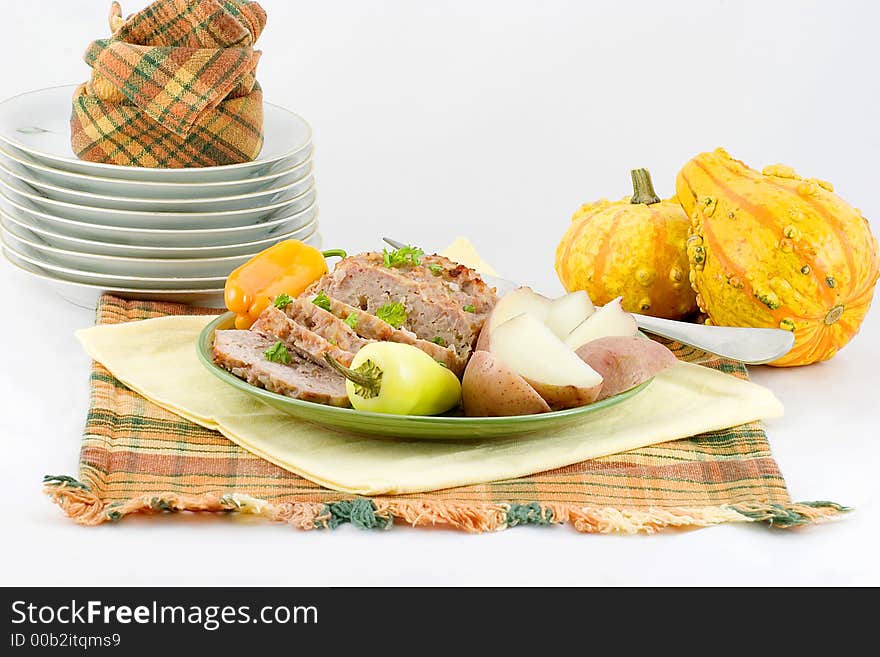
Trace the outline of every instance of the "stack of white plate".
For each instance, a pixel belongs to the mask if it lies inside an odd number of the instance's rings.
[[[253,162],[208,168],[154,169],[92,163],[76,159],[70,148],[69,123],[74,85],[29,92],[0,103],[0,219],[4,256],[13,266],[47,281],[72,303],[92,307],[100,293],[109,292],[130,298],[212,303],[221,299],[226,275],[249,258],[280,240],[299,239],[320,248],[310,126],[301,117],[280,107],[265,103],[265,144],[259,158]]]

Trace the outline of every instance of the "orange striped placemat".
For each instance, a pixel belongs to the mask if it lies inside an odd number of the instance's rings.
[[[775,527],[793,527],[836,516],[847,509],[831,502],[792,503],[760,422],[595,459],[526,477],[411,495],[353,498],[325,488],[252,455],[219,434],[192,423],[152,403],[125,387],[96,362],[91,372],[91,401],[83,440],[78,477],[46,476],[45,491],[67,514],[81,524],[96,525],[135,513],[208,512],[239,512],[256,514],[303,529],[330,528],[349,522],[364,528],[389,528],[397,521],[421,527],[439,525],[475,532],[496,530],[521,525],[570,524],[580,532],[652,533],[666,527],[701,527],[727,522],[762,522]],[[99,303],[96,320],[103,325],[175,314],[209,314],[217,310],[164,303],[123,300],[106,294]],[[746,367],[674,343],[671,347],[679,358],[698,362],[746,379]]]

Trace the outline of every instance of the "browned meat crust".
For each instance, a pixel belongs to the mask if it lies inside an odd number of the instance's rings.
[[[464,269],[439,256],[432,256],[421,265],[392,268],[383,266],[381,254],[369,253],[348,258],[339,263],[333,272],[326,275],[309,290],[313,293],[323,291],[329,296],[374,315],[384,305],[401,302],[407,311],[407,317],[403,327],[424,340],[441,342],[454,348],[465,359],[472,349],[484,321],[495,302],[494,290],[486,286],[472,270]],[[437,264],[442,274],[435,277],[428,264]]]
[[[417,338],[415,334],[405,329],[396,329],[383,320],[360,309],[330,297],[330,313],[311,304],[322,314],[331,314],[336,318],[348,318],[353,314],[355,318],[355,331],[367,341],[389,341],[412,345],[420,349],[436,360],[442,363],[460,377],[467,363],[467,356],[461,356],[450,346],[445,347],[438,344]],[[306,297],[309,301],[315,297]]]
[[[290,319],[334,344],[343,350],[355,353],[370,341],[359,336],[357,332],[345,323],[346,316],[340,318],[326,311],[312,303],[313,296],[303,296],[298,298],[283,308],[284,312]]]
[[[325,365],[325,355],[329,354],[339,362],[347,366],[351,363],[356,351],[349,351],[341,349],[335,344],[313,331],[299,324],[289,317],[282,311],[270,305],[252,326],[251,330],[283,342],[288,349],[294,351],[320,365]]]
[[[319,365],[294,353],[290,353],[292,361],[289,365],[268,361],[264,355],[265,350],[274,344],[275,340],[250,330],[221,330],[214,333],[213,358],[215,363],[251,384],[296,399],[335,406],[346,407],[350,405],[346,392],[344,379],[330,368]]]
[[[420,265],[415,266],[405,263],[393,269],[410,279],[419,281],[430,287],[440,285],[455,298],[460,306],[474,305],[476,315],[488,315],[497,300],[494,289],[485,283],[477,271],[437,254],[421,256]],[[384,266],[382,253],[370,252],[349,257],[348,260],[359,261],[371,266]]]
[[[482,325],[497,300],[494,289],[486,285],[475,271],[437,255],[423,256],[420,266],[384,267],[382,254],[368,253],[344,259],[335,269],[282,309],[269,306],[249,331],[229,330],[216,332],[213,352],[214,362],[251,384],[294,398],[337,406],[349,406],[343,378],[324,362],[327,353],[349,366],[355,354],[365,345],[374,341],[391,341],[416,346],[461,377]],[[381,306],[398,302],[404,305],[408,316],[403,326],[397,329],[375,315]],[[278,340],[286,346],[291,358],[290,365],[267,361],[263,353]],[[329,311],[312,302],[320,291],[329,297]]]

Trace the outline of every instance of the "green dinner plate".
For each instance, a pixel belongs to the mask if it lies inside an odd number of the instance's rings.
[[[498,417],[465,417],[454,413],[438,416],[417,416],[384,414],[330,406],[294,399],[253,386],[218,366],[211,359],[214,331],[233,328],[234,314],[227,313],[210,322],[200,334],[197,348],[201,362],[213,374],[225,382],[283,412],[300,419],[333,429],[385,438],[406,438],[416,440],[470,440],[494,437],[509,437],[540,431],[551,430],[578,423],[587,423],[594,412],[620,403],[634,396],[646,388],[650,380],[630,390],[583,407],[540,414]]]

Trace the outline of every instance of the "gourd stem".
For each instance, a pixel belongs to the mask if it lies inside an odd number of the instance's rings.
[[[334,249],[332,250],[323,251],[322,254],[324,258],[337,257],[344,258],[348,257],[346,251],[339,249]]]
[[[377,375],[370,374],[357,370],[346,367],[340,363],[329,353],[325,353],[324,357],[328,364],[341,375],[353,383],[369,392],[371,397],[377,396],[381,388],[381,379],[382,373],[380,369],[372,364],[368,369],[372,372],[378,372]]]
[[[640,168],[631,171],[632,182],[633,186],[633,193],[631,200],[631,204],[646,204],[648,205],[660,202],[660,199],[655,192],[648,169]]]

